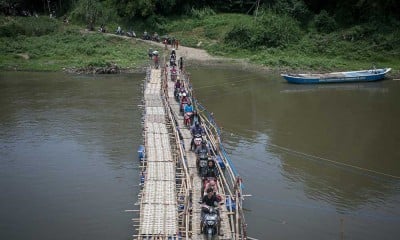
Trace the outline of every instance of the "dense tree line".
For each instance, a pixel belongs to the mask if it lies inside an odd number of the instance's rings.
[[[366,21],[372,18],[385,18],[392,17],[399,20],[400,8],[400,1],[394,0],[326,0],[322,1],[318,0],[255,0],[251,1],[247,0],[0,0],[1,13],[8,15],[20,15],[37,13],[42,14],[48,14],[52,13],[57,16],[61,16],[68,12],[72,12],[76,8],[80,6],[86,5],[97,6],[99,12],[106,9],[114,12],[114,15],[123,18],[146,18],[154,16],[165,16],[187,14],[193,9],[209,8],[217,12],[236,12],[253,14],[260,7],[272,9],[289,14],[319,14],[322,10],[326,11],[329,15],[334,16],[335,20],[341,23],[346,24],[357,22]],[[300,16],[304,19],[308,16]]]

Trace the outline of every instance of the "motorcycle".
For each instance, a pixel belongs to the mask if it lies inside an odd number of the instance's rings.
[[[191,148],[194,147],[194,150],[198,149],[196,148],[200,146],[203,139],[202,138],[202,134],[200,133],[196,133],[195,135],[194,133],[193,142],[194,146],[191,146]]]
[[[134,38],[136,38],[136,33],[133,31],[127,31],[126,34],[126,36]]]
[[[176,81],[178,73],[177,72],[175,68],[174,67],[171,71],[171,81]]]
[[[201,152],[198,156],[197,160],[197,164],[195,165],[197,165],[198,173],[201,177],[204,175],[204,170],[207,166],[208,156],[207,152]]]
[[[184,125],[188,127],[189,129],[191,125],[191,118],[193,114],[193,112],[186,112],[184,115]]]
[[[98,31],[101,33],[105,33],[106,31],[105,27],[101,26]]]
[[[143,35],[142,38],[144,40],[151,40],[151,37],[148,35]]]
[[[180,108],[180,112],[183,117],[184,114],[184,109],[188,102],[188,99],[186,98],[185,97],[186,94],[183,94],[183,96],[181,100]]]
[[[208,240],[211,240],[218,232],[218,223],[219,219],[216,207],[206,206],[207,205],[203,206],[202,207],[202,211],[204,212],[204,216],[202,220],[202,231],[206,236]]]

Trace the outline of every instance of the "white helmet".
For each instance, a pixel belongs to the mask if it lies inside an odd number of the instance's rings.
[[[184,96],[186,96],[186,93],[181,94]]]

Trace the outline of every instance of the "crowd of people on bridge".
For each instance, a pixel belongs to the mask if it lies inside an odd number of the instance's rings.
[[[204,229],[204,217],[212,211],[216,211],[218,218],[216,229],[219,235],[223,235],[220,229],[220,220],[219,207],[222,202],[222,198],[219,193],[218,188],[218,183],[220,175],[220,171],[215,160],[215,151],[207,139],[207,133],[202,123],[202,120],[193,101],[191,94],[187,89],[183,80],[178,77],[176,66],[176,49],[172,49],[169,60],[171,79],[174,83],[174,95],[179,104],[180,113],[184,116],[184,120],[183,124],[190,129],[192,137],[190,145],[190,149],[196,156],[196,165],[198,169],[199,176],[202,182],[202,187],[200,191],[201,214],[200,235]],[[180,63],[183,65],[182,57]],[[178,69],[181,70],[181,64]],[[173,76],[177,73],[177,77]]]

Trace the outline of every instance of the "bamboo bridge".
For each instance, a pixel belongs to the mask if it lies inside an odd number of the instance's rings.
[[[190,131],[183,123],[183,118],[179,111],[179,103],[175,100],[174,91],[175,82],[171,80],[171,73],[170,68],[166,66],[158,69],[149,66],[146,75],[144,90],[144,146],[139,150],[143,187],[139,195],[140,208],[137,229],[134,239],[142,240],[159,239],[165,240],[176,239],[204,239],[204,235],[200,234],[201,207],[199,201],[201,197],[201,188],[202,182],[197,173],[195,154],[189,150],[192,137]],[[200,114],[202,125],[206,132],[205,137],[211,147],[212,154],[220,156],[222,163],[216,165],[219,169],[220,175],[218,182],[218,192],[224,204],[220,211],[222,236],[215,236],[214,239],[247,239],[246,232],[246,226],[242,206],[243,195],[241,181],[220,140],[220,131],[213,118],[193,96],[193,91],[187,74],[183,71],[178,73],[190,97],[194,107]]]

